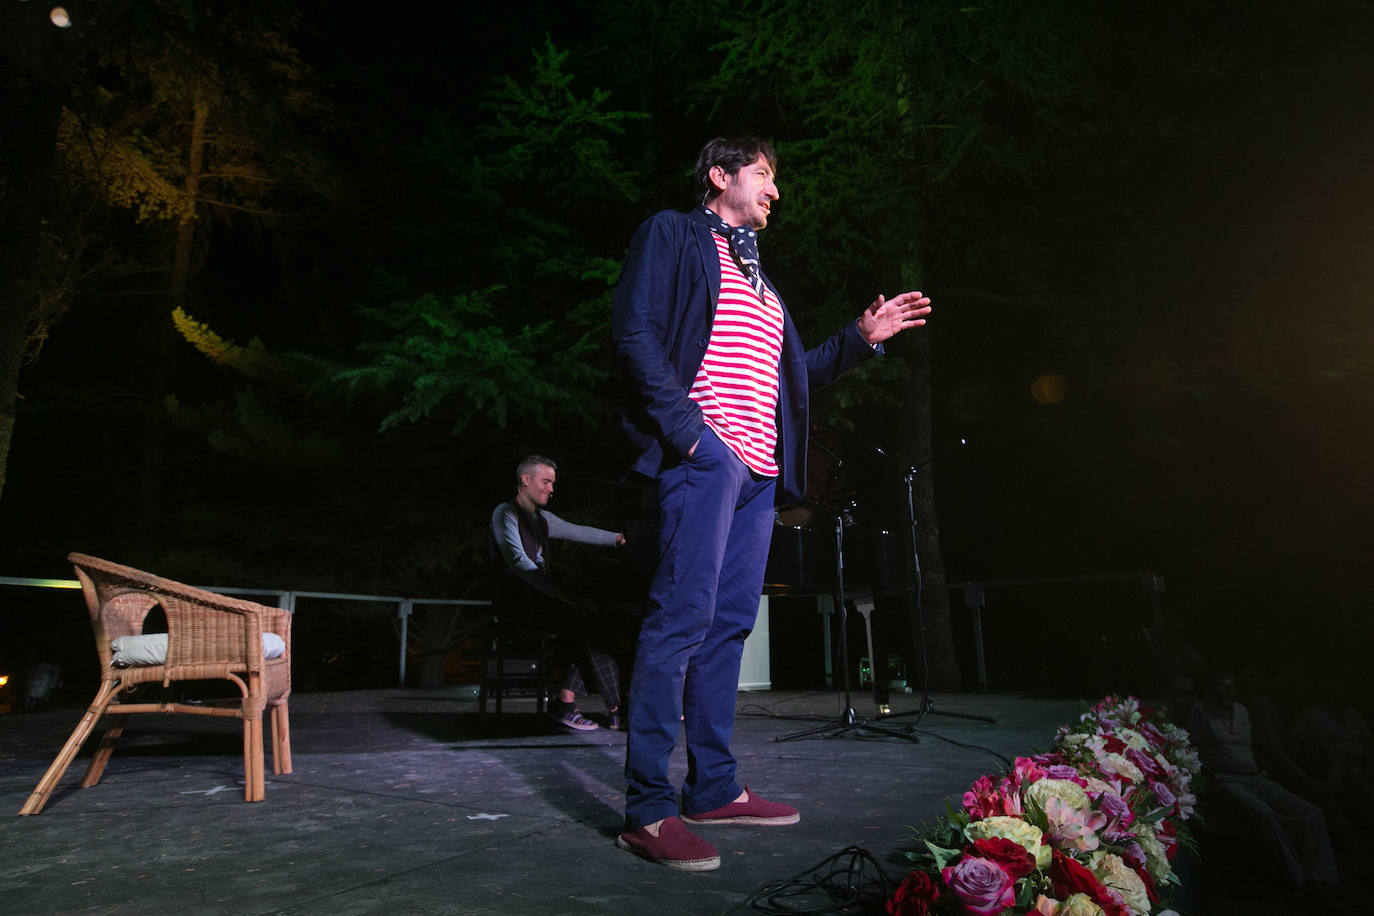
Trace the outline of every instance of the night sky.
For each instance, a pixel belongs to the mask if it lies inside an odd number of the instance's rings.
[[[933,473],[946,572],[950,582],[1152,571],[1166,580],[1165,608],[1185,621],[1200,650],[1220,664],[1355,663],[1369,644],[1374,427],[1374,16],[1368,3],[1250,4],[1135,4],[1145,31],[1216,49],[1217,73],[1196,81],[1163,72],[1141,115],[1190,127],[1068,139],[1045,169],[1000,186],[965,185],[1016,239],[1034,239],[1035,249],[929,254],[923,289],[932,297]],[[66,576],[65,553],[76,549],[210,583],[460,596],[471,591],[482,552],[465,524],[505,495],[508,469],[524,451],[548,451],[566,462],[556,510],[615,528],[637,513],[637,495],[617,482],[623,454],[612,407],[595,400],[590,417],[479,424],[455,437],[448,412],[378,433],[388,395],[291,393],[212,364],[177,337],[163,350],[170,309],[156,279],[104,268],[79,282],[68,310],[21,376],[18,418],[0,510],[0,575]],[[608,27],[608,4],[522,2],[479,13],[432,3],[365,15],[331,4],[304,4],[297,43],[331,112],[302,133],[335,172],[333,197],[272,225],[230,213],[205,226],[190,298],[193,315],[240,344],[257,336],[269,350],[349,363],[369,329],[350,305],[378,301],[376,266],[405,277],[407,291],[449,294],[485,282],[484,266],[464,257],[464,209],[491,206],[422,154],[437,113],[463,133],[491,116],[478,102],[500,74],[523,78],[546,35],[567,50],[575,89],[610,88],[613,104],[649,111],[612,154],[639,167],[640,199],[598,213],[602,248],[615,258],[639,220],[660,206],[685,206],[685,170],[708,135],[756,124],[785,150],[800,121],[739,97],[690,107],[631,62],[669,42],[651,31]],[[187,405],[229,403],[247,387],[301,437],[332,435],[334,463],[238,454],[183,426],[170,434],[159,526],[140,529],[144,420],[171,393]],[[990,595],[1030,629],[1074,625],[1092,615],[1140,615],[1144,598],[1129,587],[1058,598]],[[790,301],[812,296],[814,277],[781,252],[800,249],[784,158],[776,223],[763,238],[765,265]],[[868,401],[846,415],[839,434],[856,455],[900,447],[893,410]],[[156,266],[145,231],[115,211],[96,246]],[[701,41],[662,65],[675,79],[706,79],[720,63],[699,23]],[[558,211],[536,184],[509,184],[511,209]],[[923,238],[965,238],[959,210],[950,206]],[[6,590],[6,627],[35,605]],[[112,70],[91,57],[86,79],[112,80]],[[14,92],[22,69],[5,60],[6,92]],[[870,193],[880,197],[896,183],[878,172]],[[1011,289],[1012,278],[1034,276],[1044,289]],[[597,399],[614,395],[612,378],[593,385]],[[864,285],[852,293],[855,312],[871,295]]]

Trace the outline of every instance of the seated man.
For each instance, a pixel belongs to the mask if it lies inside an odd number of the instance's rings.
[[[516,609],[563,633],[578,630],[576,658],[569,666],[560,693],[550,705],[550,715],[562,725],[575,730],[594,730],[599,726],[582,715],[576,705],[576,694],[586,692],[582,668],[584,664],[607,708],[612,729],[622,728],[619,670],[614,657],[604,646],[604,634],[592,619],[597,609],[591,599],[568,592],[549,572],[549,546],[552,538],[616,547],[626,544],[623,534],[567,523],[545,509],[555,488],[556,466],[552,460],[534,454],[522,460],[516,470],[517,488],[514,498],[495,507],[491,523],[494,540],[510,571],[527,587],[514,589]],[[574,628],[569,625],[569,613],[582,616]]]
[[[1307,770],[1296,758],[1293,749],[1299,746],[1287,717],[1270,693],[1271,687],[1288,679],[1291,669],[1261,672],[1257,666],[1249,665],[1239,671],[1238,682],[1251,718],[1256,762],[1280,784],[1321,808],[1332,840],[1349,855],[1360,857],[1364,866],[1373,865],[1363,853],[1363,841],[1346,816],[1347,811],[1354,813],[1348,804],[1348,794],[1342,791],[1342,783],[1319,778]],[[1282,695],[1290,692],[1281,688],[1278,692]]]
[[[1207,787],[1213,796],[1242,818],[1247,828],[1264,843],[1279,866],[1288,888],[1298,892],[1319,892],[1340,883],[1324,816],[1319,808],[1280,786],[1259,769],[1254,754],[1251,721],[1246,707],[1239,703],[1235,680],[1228,672],[1215,673],[1205,699],[1195,704],[1188,730],[1212,778]]]

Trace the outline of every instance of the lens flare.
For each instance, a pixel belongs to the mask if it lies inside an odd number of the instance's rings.
[[[1030,392],[1033,399],[1039,404],[1060,404],[1064,399],[1068,390],[1068,382],[1064,377],[1050,372],[1035,379],[1032,384]]]

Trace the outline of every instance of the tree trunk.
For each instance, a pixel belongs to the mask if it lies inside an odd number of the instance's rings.
[[[209,112],[209,105],[198,92],[195,103],[188,155],[188,166],[182,193],[191,208],[183,213],[177,223],[176,244],[170,279],[170,291],[173,308],[185,307],[191,269],[191,264],[197,216],[197,206],[200,180],[203,173],[204,152]]]
[[[141,464],[138,527],[141,540],[147,543],[156,537],[160,522],[168,421],[162,406],[167,379],[174,359],[175,333],[169,317],[170,311],[187,306],[196,228],[199,184],[202,175],[209,107],[199,93],[195,103],[188,152],[188,165],[182,191],[189,208],[177,220],[175,244],[169,277],[170,307],[166,313],[154,316],[153,333],[156,349],[151,363]]]
[[[913,603],[910,615],[913,638],[926,667],[925,672],[913,672],[913,677],[927,677],[929,690],[952,691],[962,689],[961,672],[955,649],[950,602],[940,545],[939,528],[936,512],[932,457],[934,453],[930,359],[931,338],[928,329],[914,333],[915,350],[903,414],[907,455],[913,458],[914,479],[913,498],[916,523],[916,553],[920,566],[919,605]]]
[[[6,125],[2,166],[7,176],[0,206],[0,296],[0,496],[4,488],[8,458],[16,422],[20,371],[40,307],[40,297],[32,286],[61,113],[64,88],[28,74],[23,88],[14,91],[19,102],[13,109],[6,105]]]

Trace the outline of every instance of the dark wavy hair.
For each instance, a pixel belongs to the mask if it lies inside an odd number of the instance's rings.
[[[733,138],[716,138],[709,141],[700,152],[693,171],[694,177],[703,196],[699,199],[703,203],[717,192],[709,178],[710,169],[718,165],[728,174],[734,174],[741,168],[755,161],[762,155],[773,171],[777,171],[777,156],[771,144],[759,137],[748,136]]]

